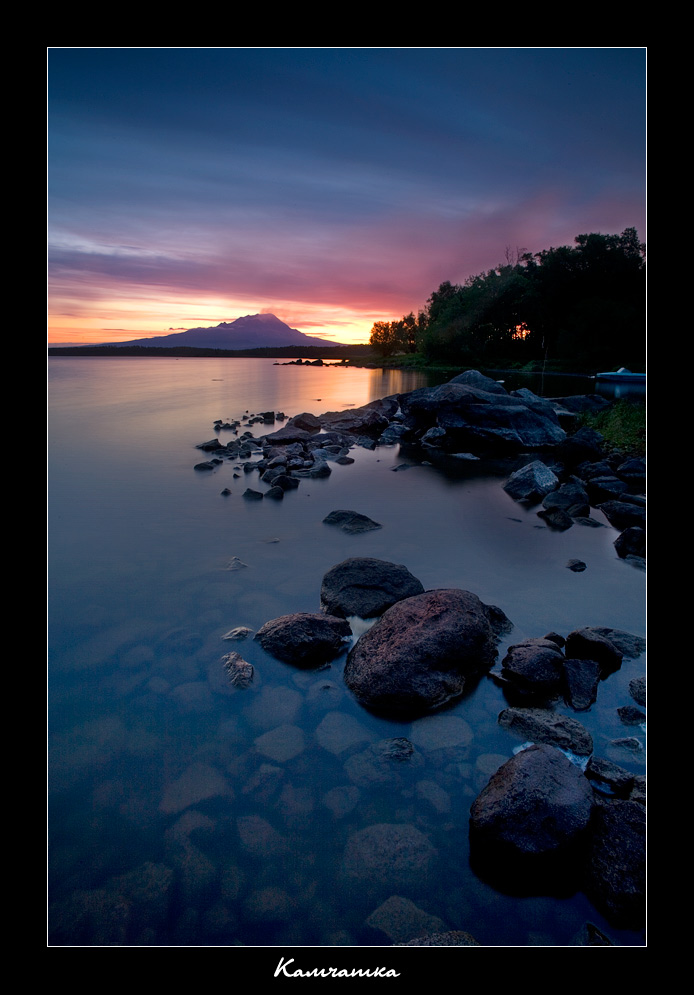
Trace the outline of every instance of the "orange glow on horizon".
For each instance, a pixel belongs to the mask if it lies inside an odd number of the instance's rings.
[[[48,345],[94,345],[167,335],[195,327],[208,327],[249,314],[272,313],[292,327],[313,338],[323,338],[338,344],[368,344],[372,325],[383,316],[373,312],[365,313],[347,306],[343,308],[325,307],[307,302],[282,301],[276,302],[254,302],[213,298],[201,298],[192,300],[163,299],[159,300],[125,299],[92,301],[88,304],[64,300],[57,302],[53,312],[47,316]]]

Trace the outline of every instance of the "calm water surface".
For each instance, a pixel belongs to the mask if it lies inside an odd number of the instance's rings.
[[[359,945],[385,942],[364,921],[391,893],[349,888],[341,869],[346,843],[355,832],[378,823],[412,824],[423,832],[439,853],[432,873],[398,892],[443,922],[440,928],[465,930],[487,945],[572,944],[586,919],[598,924],[617,944],[641,944],[641,935],[612,929],[582,894],[506,895],[479,880],[468,865],[469,804],[519,744],[496,724],[506,700],[489,678],[443,715],[406,725],[375,718],[360,708],[342,684],[343,657],[321,672],[299,672],[267,656],[255,642],[223,643],[221,636],[236,625],[257,629],[270,618],[296,611],[317,611],[323,573],[348,556],[372,556],[405,564],[427,587],[461,587],[502,608],[516,627],[503,644],[587,625],[605,625],[644,634],[644,575],[615,556],[616,533],[596,511],[604,527],[552,532],[501,490],[510,468],[497,462],[428,467],[397,446],[351,452],[357,461],[320,480],[305,480],[281,502],[248,503],[240,496],[258,477],[234,479],[232,462],[209,474],[195,473],[196,444],[213,437],[213,420],[271,409],[291,414],[341,409],[426,384],[423,374],[273,365],[273,360],[53,359],[49,362],[50,792],[49,930],[51,944],[214,945]],[[601,686],[597,705],[580,716],[603,756],[611,739],[633,733],[620,724],[615,708],[629,702],[627,682],[645,671],[645,658],[626,663]],[[382,782],[364,760],[370,744],[402,735],[412,739],[422,763]],[[352,508],[383,524],[381,531],[349,537],[321,522],[335,508]],[[256,669],[254,687],[240,692],[228,687],[220,659],[234,648]],[[578,574],[565,569],[569,558],[584,559],[588,570]],[[638,774],[645,771],[639,759],[612,757]],[[443,748],[438,740],[443,720],[454,741]],[[227,569],[235,556],[247,566]]]

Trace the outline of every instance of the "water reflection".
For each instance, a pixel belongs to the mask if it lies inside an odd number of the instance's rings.
[[[486,944],[571,943],[589,918],[618,942],[641,942],[638,935],[611,929],[584,896],[508,895],[479,879],[468,864],[467,829],[470,803],[518,744],[496,721],[506,702],[502,690],[488,679],[439,716],[400,724],[370,715],[356,704],[342,682],[343,656],[322,672],[300,672],[266,655],[253,640],[231,645],[221,637],[240,624],[256,630],[271,617],[318,609],[321,577],[347,556],[366,555],[405,564],[427,587],[461,587],[502,608],[517,626],[507,641],[594,623],[643,632],[643,576],[615,557],[609,526],[552,533],[502,492],[506,464],[427,466],[395,447],[353,451],[356,461],[325,480],[306,481],[281,504],[251,505],[240,496],[248,481],[229,463],[210,475],[194,474],[195,443],[211,437],[213,420],[273,408],[287,414],[343,408],[421,385],[421,373],[274,366],[271,360],[51,360],[50,459],[50,716],[50,942],[97,944],[353,944],[388,942],[370,917],[394,895]],[[597,705],[580,718],[601,746],[625,733],[615,709],[629,701],[628,681],[644,672],[642,659],[627,662],[601,686]],[[368,856],[396,834],[421,873],[369,884]],[[384,525],[378,532],[353,537],[321,524],[329,510],[355,508]],[[228,685],[221,657],[233,646],[254,668],[254,680],[246,691]],[[388,769],[388,743],[405,737],[413,746],[412,761]],[[640,753],[618,760],[637,774],[644,770]],[[582,575],[565,569],[572,556],[589,564]],[[227,570],[235,555],[248,567]]]

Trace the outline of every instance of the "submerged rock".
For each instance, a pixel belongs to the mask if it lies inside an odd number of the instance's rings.
[[[348,879],[356,879],[363,885],[370,885],[408,888],[420,885],[434,865],[438,855],[437,851],[426,836],[412,824],[376,824],[359,831],[350,836],[346,844],[343,861],[343,871]]]
[[[362,514],[349,510],[335,510],[328,514],[322,521],[326,524],[335,525],[341,528],[345,532],[349,534],[356,534],[370,531],[378,529],[383,526]]]
[[[424,588],[420,581],[403,565],[372,558],[360,558],[354,557],[343,561],[329,570],[323,578],[320,597],[322,607],[330,614],[342,617],[357,615],[363,618],[369,618],[381,615],[394,604],[404,599],[424,592]]]
[[[364,706],[377,711],[412,717],[430,712],[461,693],[472,676],[488,670],[496,658],[495,632],[491,624],[498,617],[472,593],[455,589],[428,591],[399,602],[389,609],[372,628],[363,634],[349,655],[344,674],[345,682]]]
[[[644,808],[638,802],[629,800],[614,800],[597,806],[593,821],[591,848],[586,862],[585,889],[589,897],[613,925],[628,928],[639,928],[645,923],[645,860],[646,820]]]

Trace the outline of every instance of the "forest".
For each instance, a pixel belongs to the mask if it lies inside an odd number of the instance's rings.
[[[425,307],[415,316],[413,312],[396,321],[374,323],[370,339],[371,347],[384,358],[399,353],[420,353],[427,362],[483,366],[506,365],[520,366],[541,362],[586,373],[622,365],[636,371],[645,369],[646,347],[645,323],[646,267],[646,245],[640,242],[636,228],[627,228],[619,235],[588,234],[576,236],[573,246],[554,247],[532,254],[523,249],[506,249],[505,261],[489,271],[468,278],[461,286],[445,280],[429,297]]]

